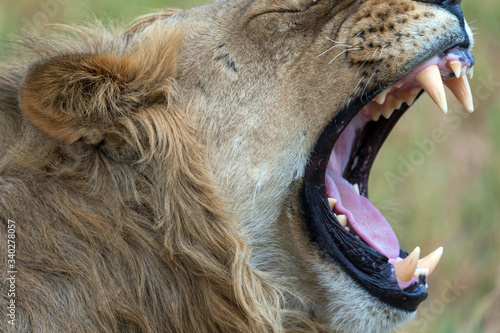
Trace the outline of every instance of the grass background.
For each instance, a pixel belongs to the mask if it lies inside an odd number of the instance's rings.
[[[427,96],[423,96],[395,128],[376,161],[370,180],[371,197],[393,226],[403,248],[410,251],[416,246],[420,246],[424,255],[443,245],[445,249],[443,259],[430,278],[429,299],[421,305],[417,321],[400,330],[402,332],[499,332],[500,322],[500,94],[500,68],[497,60],[500,53],[500,2],[496,0],[465,0],[462,5],[466,16],[475,28],[476,42],[474,54],[476,58],[475,75],[471,83],[477,111],[470,115],[466,114],[454,98],[449,98],[450,114],[444,117]],[[0,39],[7,39],[22,25],[32,27],[49,22],[82,23],[94,14],[100,19],[125,22],[158,8],[169,7],[187,8],[208,2],[200,0],[146,0],[131,2],[116,0],[1,0],[0,5]],[[0,58],[4,55],[5,45],[0,44]],[[441,133],[437,141],[435,133]]]

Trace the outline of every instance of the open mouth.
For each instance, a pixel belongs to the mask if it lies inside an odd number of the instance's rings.
[[[403,114],[425,90],[446,114],[447,106],[444,85],[449,89],[469,112],[473,111],[472,95],[466,76],[473,73],[474,59],[468,50],[456,46],[422,64],[382,91],[374,91],[372,96],[377,96],[368,103],[360,98],[335,117],[320,137],[306,169],[302,194],[302,207],[312,241],[317,244],[323,254],[332,258],[356,281],[375,297],[388,304],[407,311],[414,311],[427,296],[427,279],[439,262],[443,249],[438,249],[421,260],[419,247],[409,254],[401,248],[393,230],[381,213],[368,200],[368,177],[376,155],[392,129]]]

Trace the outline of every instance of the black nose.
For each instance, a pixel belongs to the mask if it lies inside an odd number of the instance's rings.
[[[450,6],[460,5],[461,1],[462,0],[414,0],[416,1],[426,3],[428,3],[440,5],[445,7]]]

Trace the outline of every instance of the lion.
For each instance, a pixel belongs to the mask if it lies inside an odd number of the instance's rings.
[[[221,0],[212,4],[183,11],[169,9],[141,17],[126,27],[106,28],[98,23],[78,28],[59,26],[23,38],[16,56],[2,68],[0,79],[0,187],[1,247],[4,251],[2,308],[7,310],[0,323],[1,332],[380,332],[391,330],[414,318],[419,304],[427,298],[426,285],[443,252],[442,247],[421,259],[419,247],[409,254],[402,249],[390,225],[368,199],[367,179],[376,154],[400,117],[425,90],[443,111],[447,111],[445,84],[469,112],[474,111],[467,75],[473,73],[473,36],[457,0],[425,1],[395,0]]]

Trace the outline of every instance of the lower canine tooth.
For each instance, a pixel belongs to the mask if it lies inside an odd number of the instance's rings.
[[[441,247],[436,250],[424,258],[418,261],[418,267],[422,269],[428,269],[428,274],[431,274],[437,265],[443,253],[443,248]]]
[[[400,261],[393,264],[395,270],[395,274],[399,281],[406,282],[410,280],[416,270],[420,253],[420,248],[416,247],[408,257]]]
[[[448,110],[446,96],[440,72],[438,65],[431,65],[420,72],[416,75],[415,80],[421,85],[440,108],[446,114]]]
[[[343,215],[339,215],[338,214],[337,219],[341,225],[345,228],[347,228],[348,221],[346,215],[345,215],[341,214]]]
[[[413,275],[414,277],[419,278],[420,275],[423,275],[427,277],[429,274],[429,270],[425,268],[419,268],[417,267]]]

